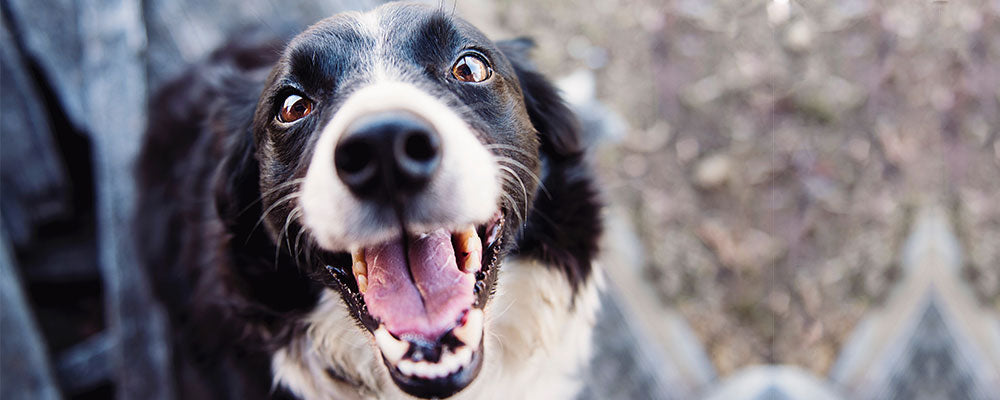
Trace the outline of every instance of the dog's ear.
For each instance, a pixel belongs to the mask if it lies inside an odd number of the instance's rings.
[[[214,192],[216,211],[230,232],[251,232],[255,222],[251,221],[254,215],[259,215],[259,201],[260,194],[259,185],[259,169],[254,154],[255,150],[251,132],[247,131],[244,135],[234,132],[224,145],[225,157],[216,173]],[[249,225],[250,229],[242,229]],[[249,238],[239,238],[244,241]]]
[[[528,59],[528,53],[534,44],[526,38],[498,43],[516,71],[531,121],[540,135],[543,156],[551,160],[542,179],[545,190],[538,195],[533,206],[535,211],[530,214],[517,246],[518,254],[539,259],[545,265],[564,272],[575,291],[591,276],[591,260],[595,257],[601,229],[600,212],[601,204],[593,184],[582,146],[579,122],[551,83],[533,68]]]
[[[543,153],[558,160],[578,156],[582,151],[579,121],[561,97],[555,87],[535,69],[529,59],[529,52],[534,46],[534,42],[526,37],[496,43],[514,68],[523,93],[525,105],[532,123],[540,135]]]
[[[217,130],[213,136],[221,139],[223,159],[215,175],[214,190],[216,211],[230,232],[244,232],[251,233],[256,222],[256,216],[260,216],[260,178],[259,165],[256,158],[256,147],[252,128],[257,94],[261,89],[245,81],[234,82],[230,81],[222,96],[223,100],[210,118],[209,129]],[[245,241],[250,238],[238,238]]]

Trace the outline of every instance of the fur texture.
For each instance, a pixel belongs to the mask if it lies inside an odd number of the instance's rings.
[[[451,109],[469,127],[492,156],[518,163],[499,171],[497,196],[507,214],[499,274],[492,299],[486,306],[485,358],[481,374],[457,398],[511,397],[514,387],[526,398],[567,398],[579,388],[574,376],[588,358],[600,279],[591,266],[600,232],[599,205],[589,171],[583,161],[576,120],[552,86],[526,61],[530,42],[520,40],[494,45],[469,25],[441,11],[419,6],[392,4],[365,14],[346,14],[320,22],[292,40],[247,31],[162,89],[151,102],[149,130],[137,171],[141,190],[136,220],[142,259],[154,278],[156,294],[168,307],[174,332],[174,363],[180,391],[186,398],[405,398],[389,379],[367,328],[372,323],[343,289],[357,284],[332,278],[323,266],[343,264],[344,255],[324,250],[316,229],[306,227],[296,201],[282,202],[296,193],[309,168],[322,132],[349,98],[374,82],[407,82]],[[461,47],[469,40],[480,44],[494,61],[496,84],[488,88],[460,86],[428,78],[429,71],[414,68],[451,61],[445,46]],[[313,117],[291,127],[274,127],[275,104],[285,94],[287,77],[294,77],[306,93],[323,100]],[[362,218],[350,224],[375,223]]]

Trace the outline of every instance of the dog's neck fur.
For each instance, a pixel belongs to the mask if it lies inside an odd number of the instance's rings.
[[[472,384],[453,398],[458,399],[523,398],[571,398],[580,391],[579,372],[590,358],[592,330],[600,304],[598,293],[603,283],[599,270],[575,292],[562,272],[531,261],[508,257],[501,269],[496,294],[487,309],[484,361],[481,373]],[[323,295],[320,305],[302,321],[307,327],[271,358],[276,387],[280,386],[305,399],[397,399],[409,398],[392,383],[370,336],[357,327],[338,294],[328,289]]]

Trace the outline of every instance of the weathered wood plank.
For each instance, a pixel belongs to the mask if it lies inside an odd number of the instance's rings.
[[[173,399],[173,389],[169,363],[170,353],[164,312],[152,297],[149,283],[136,255],[131,221],[134,208],[135,186],[132,170],[144,130],[147,92],[144,57],[145,29],[142,22],[140,0],[88,0],[80,2],[80,29],[83,46],[83,72],[87,79],[85,86],[85,103],[88,119],[87,124],[94,139],[94,152],[97,190],[99,251],[105,292],[109,333],[116,345],[111,355],[117,394],[119,399]]]
[[[261,28],[274,30],[276,35],[283,35],[289,29],[300,29],[323,18],[342,11],[367,9],[381,3],[375,0],[289,0],[285,1],[263,0],[223,0],[208,2],[196,0],[148,0],[143,3],[149,43],[148,62],[149,86],[155,90],[167,80],[180,74],[186,66],[203,58],[239,30],[249,28]]]
[[[12,25],[8,27],[22,45],[27,57],[37,63],[49,85],[56,94],[63,110],[76,128],[83,129],[86,118],[84,114],[81,65],[81,45],[77,18],[79,6],[75,0],[47,0],[42,3],[31,0],[2,0],[3,10]]]
[[[6,26],[0,29],[0,82],[0,117],[3,133],[0,137],[0,194],[3,224],[15,246],[23,246],[31,240],[35,226],[42,222],[61,216],[70,210],[69,181],[55,144],[42,99],[23,63],[12,36]]]
[[[12,256],[5,233],[0,233],[0,375],[3,379],[0,383],[0,398],[7,400],[44,400],[61,398],[53,376],[49,361],[47,349],[32,315],[21,286],[21,281]]]
[[[56,362],[56,374],[61,388],[67,393],[72,394],[88,390],[110,379],[112,375],[110,358],[114,350],[114,343],[106,332],[102,332],[93,336],[58,355]]]

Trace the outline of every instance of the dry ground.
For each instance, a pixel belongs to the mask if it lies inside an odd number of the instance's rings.
[[[625,0],[555,1],[504,0],[489,4],[462,1],[457,9],[495,36],[529,35],[539,43],[534,57],[545,74],[558,78],[579,69],[594,71],[598,98],[622,115],[630,124],[626,137],[598,154],[600,173],[609,198],[630,215],[646,250],[646,273],[663,303],[685,314],[722,375],[744,365],[772,362],[797,364],[821,374],[827,372],[844,340],[864,311],[882,300],[900,272],[897,256],[915,206],[934,201],[949,205],[967,251],[965,273],[986,308],[1000,310],[1000,67],[1000,3],[983,1],[775,1]]]

